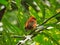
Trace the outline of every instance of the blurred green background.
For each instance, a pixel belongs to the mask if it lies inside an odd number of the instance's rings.
[[[44,21],[45,20],[49,18],[55,14],[60,12],[60,0],[6,0],[0,0],[0,45],[16,45],[19,41],[20,40],[24,39],[22,38],[25,34],[26,36],[26,32],[28,35],[28,31],[27,33],[25,29],[25,24],[27,20],[29,17],[30,16],[34,16],[37,20],[37,24],[39,24],[39,25],[43,23]],[[32,41],[28,41],[25,45],[33,45],[33,43],[36,43],[34,45],[60,45],[60,14],[59,14],[50,20],[45,24],[43,25],[48,26],[54,27],[47,30],[46,29],[42,32],[44,33],[41,33],[34,37]],[[31,42],[30,43],[30,44],[27,43]],[[22,5],[21,2],[21,1],[22,1]],[[17,37],[14,37],[15,36]]]

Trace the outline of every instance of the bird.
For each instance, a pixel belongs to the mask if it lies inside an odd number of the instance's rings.
[[[28,20],[26,21],[25,28],[27,30],[32,30],[36,28],[37,22],[35,17],[31,16],[30,16]]]

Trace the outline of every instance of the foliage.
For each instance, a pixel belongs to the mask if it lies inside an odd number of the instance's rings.
[[[27,9],[23,9],[25,8],[24,5],[21,5],[21,0],[0,0],[0,10],[2,10],[1,7],[1,5],[4,5],[6,8],[5,12],[1,21],[3,24],[2,28],[4,29],[1,31],[0,30],[0,45],[16,45],[20,39],[21,40],[22,40],[24,35],[28,35],[31,31],[28,33],[28,30],[26,33],[25,26],[26,21],[29,17],[30,16],[28,15],[33,16],[37,19],[37,23],[40,25],[47,19],[51,17],[55,14],[60,12],[60,3],[56,0],[46,0],[48,1],[44,0],[27,0],[26,2],[28,3],[29,7],[28,6],[29,10],[25,11]],[[60,24],[57,23],[60,22],[60,14],[58,14],[58,15],[49,20],[48,21],[45,25],[44,23],[44,26],[50,26],[54,28],[50,29],[46,30],[48,29],[44,29],[42,33],[36,33],[39,34],[35,36],[32,41],[27,41],[29,42],[33,42],[31,43],[35,42],[36,44],[37,45],[59,45],[60,43]],[[40,12],[39,10],[38,12],[33,4],[33,1],[36,2],[37,6],[40,8]],[[1,27],[0,29],[1,30]],[[17,37],[14,37],[15,36]]]

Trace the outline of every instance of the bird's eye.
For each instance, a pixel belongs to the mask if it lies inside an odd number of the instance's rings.
[[[33,18],[31,18],[35,20],[37,19]]]

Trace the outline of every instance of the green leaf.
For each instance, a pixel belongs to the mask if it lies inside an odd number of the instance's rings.
[[[5,0],[0,0],[0,3],[6,6],[7,6],[8,2]]]

